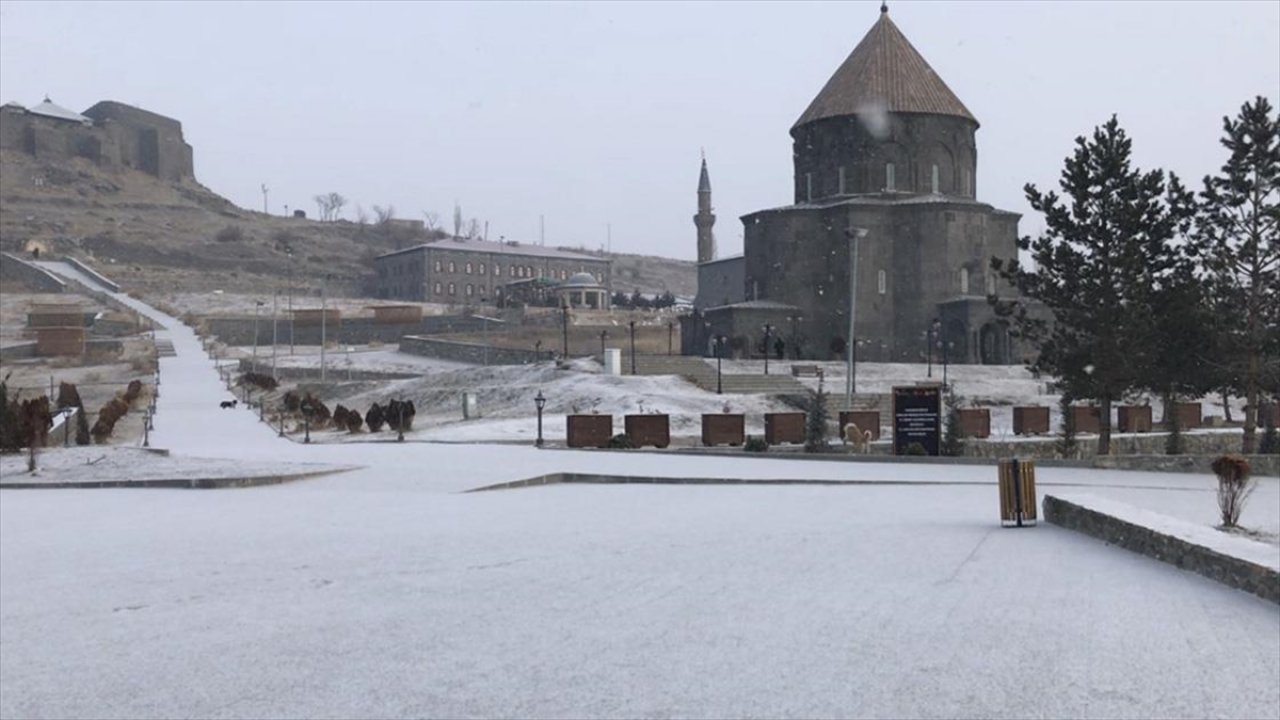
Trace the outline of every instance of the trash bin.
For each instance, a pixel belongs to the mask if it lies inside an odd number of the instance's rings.
[[[1029,460],[1008,459],[999,461],[998,473],[1001,524],[1005,527],[1035,526],[1037,518],[1037,499],[1035,485],[1035,463]]]
[[[462,406],[464,419],[474,419],[479,417],[477,398],[475,394],[471,392],[464,392],[462,396]]]

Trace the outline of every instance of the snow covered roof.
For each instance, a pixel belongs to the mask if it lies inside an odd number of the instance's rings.
[[[798,307],[786,303],[769,300],[750,300],[741,302],[707,308],[706,312],[718,311],[736,309],[749,310],[747,309],[768,310],[793,311],[799,311]]]
[[[46,96],[43,102],[35,106],[28,109],[30,113],[61,120],[71,121],[92,126],[93,122],[90,118],[63,107],[54,103]]]
[[[579,287],[600,287],[599,283],[593,275],[585,272],[576,273],[569,277],[561,286],[566,288]]]
[[[447,238],[380,255],[380,259],[402,253],[418,251],[428,248],[433,249],[529,256],[556,259],[609,262],[607,258],[599,257],[536,245],[522,244],[514,241],[500,242],[462,238]]]

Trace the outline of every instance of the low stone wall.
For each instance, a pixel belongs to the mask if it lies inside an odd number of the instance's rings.
[[[13,344],[0,346],[0,361],[10,361],[28,359],[36,357],[36,342],[20,342]]]
[[[1280,604],[1280,572],[1273,568],[1220,552],[1174,535],[1128,521],[1104,512],[1084,506],[1082,502],[1046,495],[1043,501],[1044,518],[1047,522],[1088,535],[1129,550],[1198,574],[1213,580]],[[1188,526],[1188,535],[1214,530],[1170,518],[1163,518],[1161,524],[1166,527]]]
[[[401,352],[428,357],[477,364],[487,362],[494,365],[519,365],[553,360],[553,351],[539,351],[488,346],[476,343],[468,343],[418,336],[406,336],[401,338],[399,348]]]
[[[96,271],[83,262],[71,256],[64,256],[62,260],[77,270],[112,292],[121,292],[120,286]]]
[[[10,280],[23,283],[31,286],[42,292],[59,293],[65,292],[67,285],[64,281],[48,271],[25,260],[11,253],[3,252],[0,256],[0,280]]]
[[[423,335],[476,332],[482,331],[483,322],[471,316],[427,316],[416,322],[404,323],[392,323],[380,322],[371,317],[343,318],[338,324],[325,326],[323,333],[326,341],[339,344],[362,345],[372,342],[397,343],[404,335]],[[239,318],[205,318],[203,322],[209,332],[227,345],[246,346],[254,344],[255,320],[251,317]],[[295,323],[292,329],[292,342],[301,345],[320,345],[321,325]],[[257,344],[270,346],[273,338],[272,320],[267,314],[257,320]],[[276,323],[275,332],[276,343],[286,345],[290,343],[290,322],[283,317]]]
[[[326,381],[338,381],[397,380],[421,377],[422,374],[363,370],[355,369],[349,371],[344,367],[334,365],[326,369]],[[321,373],[318,367],[277,367],[274,374],[278,379],[291,380],[302,380],[319,379]],[[272,373],[270,361],[259,358],[256,364],[250,357],[238,360],[239,373],[254,372],[268,375]],[[344,355],[335,352],[335,360]]]

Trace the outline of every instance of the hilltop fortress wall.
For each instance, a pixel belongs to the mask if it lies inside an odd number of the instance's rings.
[[[81,157],[107,169],[129,168],[145,172],[163,180],[176,181],[194,178],[192,147],[183,138],[181,123],[168,117],[113,101],[102,101],[82,113],[89,123],[38,114],[13,104],[0,107],[0,149],[22,152],[37,158],[58,158]]]

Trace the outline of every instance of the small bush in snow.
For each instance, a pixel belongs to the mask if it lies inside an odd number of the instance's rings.
[[[745,441],[743,448],[745,452],[767,452],[769,448],[768,444],[763,438],[755,436],[749,436]]]
[[[608,442],[607,447],[613,449],[633,449],[635,446],[630,437],[625,434],[618,434],[611,437]]]
[[[1211,466],[1218,479],[1218,491],[1217,496],[1223,527],[1231,528],[1236,526],[1245,503],[1256,484],[1250,477],[1250,466],[1245,458],[1235,455],[1225,455],[1216,459]]]

